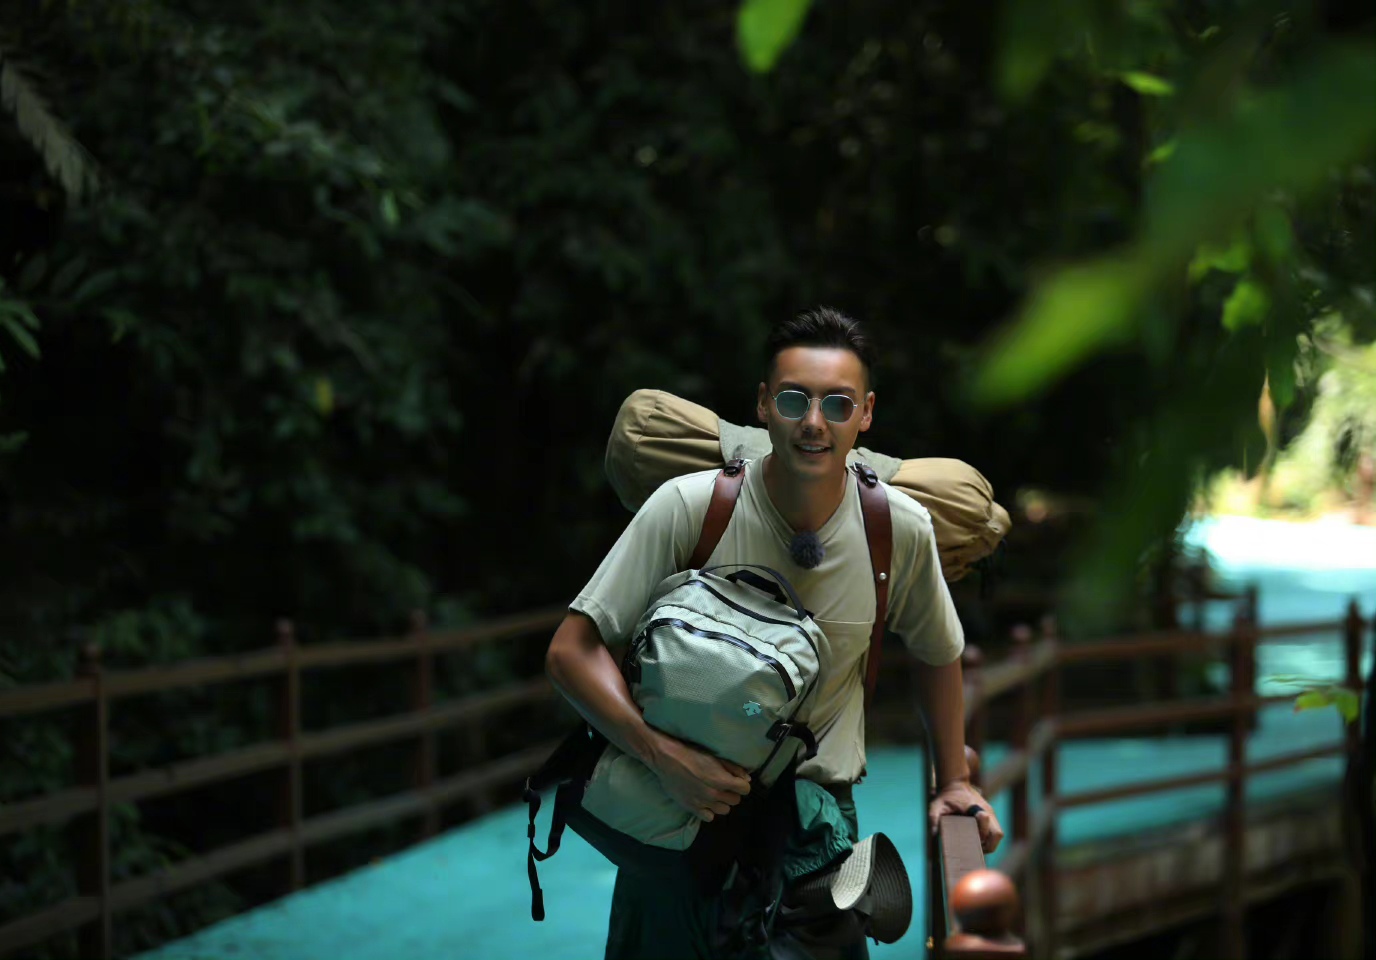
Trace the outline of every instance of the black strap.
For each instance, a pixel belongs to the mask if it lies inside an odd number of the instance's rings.
[[[777,742],[790,737],[800,740],[806,748],[806,752],[802,760],[807,760],[816,756],[818,747],[815,736],[808,726],[802,723],[790,723],[781,720],[775,723],[768,732],[768,738]]]

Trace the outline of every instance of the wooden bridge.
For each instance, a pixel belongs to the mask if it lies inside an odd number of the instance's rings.
[[[524,893],[524,828],[505,824],[523,777],[543,759],[571,718],[537,668],[544,645],[564,611],[560,608],[454,630],[430,630],[418,615],[405,635],[368,641],[300,645],[290,622],[279,623],[275,644],[255,652],[136,670],[102,670],[98,649],[87,650],[75,679],[0,692],[0,720],[64,712],[73,722],[73,786],[0,807],[0,837],[41,828],[65,828],[77,861],[71,897],[0,925],[0,956],[22,956],[57,938],[74,936],[83,959],[113,956],[113,930],[130,909],[255,865],[280,864],[282,894],[302,890],[312,847],[380,824],[412,822],[419,845],[400,858],[429,878],[399,910],[423,911],[418,890],[460,884],[465,870],[488,899],[446,955],[468,957],[495,923],[516,956],[532,923],[515,902],[492,908],[496,887]],[[1195,629],[1078,643],[1060,638],[1052,620],[1014,631],[1009,656],[988,664],[971,648],[966,657],[968,743],[985,759],[979,781],[1009,832],[993,864],[1020,891],[1020,907],[966,877],[986,866],[967,824],[950,818],[921,869],[922,805],[915,781],[897,788],[913,825],[905,857],[930,908],[904,940],[872,956],[919,956],[924,938],[935,955],[953,957],[1073,957],[1206,917],[1216,921],[1218,956],[1245,957],[1244,917],[1248,908],[1303,885],[1331,884],[1355,902],[1357,877],[1344,836],[1342,766],[1357,762],[1356,729],[1328,716],[1291,714],[1292,695],[1259,696],[1253,662],[1258,646],[1279,637],[1323,633],[1344,638],[1347,687],[1359,689],[1363,637],[1370,625],[1353,601],[1341,619],[1273,628],[1259,626],[1255,592],[1238,599],[1230,630],[1210,633]],[[278,736],[265,742],[167,766],[110,776],[111,713],[142,695],[232,682],[270,683],[277,703]],[[251,776],[274,778],[274,828],[142,875],[115,878],[111,858],[111,809]],[[1228,663],[1232,688],[1218,696],[1069,711],[1060,698],[1064,674],[1090,666],[1146,658],[1211,658]],[[330,929],[355,947],[350,957],[371,956],[345,916],[308,890],[150,955],[161,960],[228,954],[253,924],[251,955],[266,960],[305,960],[320,948],[296,946],[302,929]],[[371,668],[409,662],[413,679],[410,710],[329,729],[302,729],[302,678],[317,672]],[[383,744],[413,752],[409,787],[389,796],[311,817],[303,816],[303,769]],[[526,679],[456,699],[435,700],[435,666],[443,657],[466,662],[496,644],[533,666]],[[1186,798],[1183,817],[1162,816],[1165,798],[1111,836],[1078,837],[1065,826],[1078,812],[1167,795]],[[911,666],[896,650],[886,663],[872,728],[917,732],[904,681]],[[396,896],[397,878],[365,869],[340,881],[334,899]],[[500,856],[475,865],[461,855],[487,823],[501,823]],[[456,734],[466,747],[465,760],[451,773],[440,770],[436,738]],[[1104,763],[1104,744],[1141,743],[1142,764]],[[871,777],[859,794],[863,827],[868,796],[882,791],[883,750],[872,751]],[[1125,740],[1190,724],[1215,724],[1216,732],[1182,738]],[[601,948],[560,935],[564,954],[542,946],[543,955],[596,956]],[[438,839],[443,815],[459,810],[478,820]],[[605,902],[585,905],[583,924],[605,924]],[[464,900],[449,898],[447,915],[462,931]],[[515,749],[489,742],[520,727],[523,740]],[[1271,773],[1304,770],[1277,786]],[[1350,938],[1354,915],[1333,927]]]

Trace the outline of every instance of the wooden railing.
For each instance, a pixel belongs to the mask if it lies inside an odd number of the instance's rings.
[[[10,955],[60,934],[78,931],[82,958],[109,958],[112,953],[112,923],[122,912],[245,867],[282,860],[288,891],[303,885],[307,851],[313,846],[374,826],[420,816],[422,837],[437,831],[441,808],[519,779],[546,757],[554,742],[537,743],[443,778],[437,777],[436,734],[465,726],[476,737],[498,712],[555,699],[543,675],[443,703],[434,699],[436,657],[523,635],[549,635],[565,613],[560,608],[502,619],[462,630],[431,631],[419,615],[403,637],[313,645],[298,644],[291,622],[279,622],[275,646],[249,653],[134,670],[104,671],[97,649],[86,649],[76,679],[0,692],[0,720],[73,709],[79,713],[71,787],[0,806],[0,837],[47,825],[68,824],[76,863],[76,896],[0,926],[0,956]],[[1241,925],[1245,778],[1319,756],[1356,752],[1356,728],[1350,726],[1346,742],[1249,765],[1245,738],[1257,706],[1292,698],[1254,695],[1254,647],[1264,639],[1342,629],[1346,639],[1347,683],[1358,690],[1363,620],[1354,601],[1343,621],[1260,630],[1251,592],[1226,635],[1182,631],[1082,643],[1063,642],[1052,619],[1042,621],[1039,639],[1026,627],[1013,631],[1013,655],[988,666],[972,646],[965,655],[967,739],[977,759],[987,741],[990,704],[1002,698],[1014,701],[1008,755],[988,771],[972,763],[977,785],[990,797],[1012,790],[1011,843],[995,875],[988,872],[969,818],[945,818],[929,850],[932,949],[938,957],[1007,957],[1056,955],[1057,909],[1056,854],[1057,814],[1065,809],[1206,783],[1226,782],[1226,878],[1223,917],[1225,942],[1236,942]],[[133,696],[247,680],[270,681],[278,690],[278,736],[251,746],[116,777],[108,770],[111,710]],[[142,876],[111,883],[110,808],[272,771],[280,775],[275,829]],[[1223,770],[1068,795],[1057,787],[1058,746],[1063,740],[1151,729],[1201,719],[1229,719],[1229,762]],[[1060,700],[1061,673],[1082,663],[1198,653],[1205,641],[1228,648],[1233,678],[1230,694],[1211,699],[1143,704],[1063,715]],[[321,731],[302,729],[301,677],[308,672],[362,664],[409,663],[415,667],[411,710]],[[303,816],[303,764],[374,745],[409,741],[417,749],[413,786],[404,792],[311,817]],[[1009,904],[1008,893],[1021,887],[1029,898],[1026,916]],[[1036,805],[1030,796],[1029,773],[1039,768],[1042,788]]]
[[[932,929],[931,951],[938,957],[982,958],[1018,955],[1025,936],[1035,956],[1057,957],[1059,912],[1057,898],[1056,842],[1058,813],[1065,810],[1206,784],[1225,783],[1223,888],[1219,914],[1220,950],[1227,958],[1244,956],[1246,785],[1248,778],[1323,757],[1345,755],[1350,765],[1358,761],[1359,733],[1355,724],[1347,724],[1343,741],[1249,764],[1246,743],[1259,706],[1293,702],[1295,695],[1259,696],[1255,693],[1257,645],[1265,640],[1338,631],[1344,638],[1346,687],[1359,692],[1363,687],[1360,667],[1364,622],[1355,599],[1342,620],[1262,628],[1257,624],[1257,593],[1251,589],[1240,597],[1230,632],[1219,635],[1186,630],[1069,644],[1057,637],[1054,619],[1044,619],[1037,642],[1026,627],[1013,631],[1013,654],[1004,662],[986,666],[978,649],[968,647],[964,658],[968,745],[977,754],[985,748],[990,704],[999,697],[1015,697],[1007,756],[994,768],[983,773],[972,763],[973,778],[989,798],[1012,790],[1012,843],[999,867],[1013,882],[999,887],[997,915],[1011,921],[1014,912],[1004,908],[1018,886],[1031,895],[1030,917],[1010,927],[1002,921],[972,934],[959,923],[959,876],[953,877],[938,845],[929,850]],[[1066,793],[1059,787],[1057,773],[1058,746],[1068,739],[1113,736],[1205,720],[1227,721],[1228,760],[1223,769],[1145,781],[1103,790]],[[1226,646],[1231,678],[1229,692],[1222,696],[1062,713],[1059,694],[1062,671],[1085,663],[1197,655],[1210,644]],[[1036,765],[1041,769],[1041,797],[1032,805],[1027,778]],[[964,859],[973,859],[966,840]]]
[[[423,837],[437,831],[440,809],[524,776],[547,756],[554,742],[538,744],[439,780],[436,776],[436,734],[465,726],[481,735],[484,722],[501,711],[554,699],[544,676],[438,704],[434,698],[434,665],[436,657],[527,634],[549,635],[565,613],[561,608],[502,619],[461,630],[431,631],[417,615],[405,637],[312,645],[298,644],[291,622],[277,624],[277,645],[260,651],[134,670],[103,671],[98,648],[86,648],[75,679],[0,691],[0,720],[73,709],[77,712],[72,787],[0,806],[0,837],[47,825],[68,824],[76,870],[76,896],[0,926],[0,956],[11,955],[63,933],[77,930],[82,960],[105,960],[112,955],[112,923],[120,913],[245,867],[277,860],[286,861],[286,890],[300,889],[305,879],[305,857],[310,847],[365,829],[419,816]],[[246,680],[264,680],[278,687],[278,735],[270,741],[114,778],[109,773],[110,713],[129,697]],[[110,808],[273,771],[281,774],[276,828],[143,876],[111,883]],[[323,730],[302,730],[301,678],[307,672],[352,666],[401,662],[414,664],[412,708],[404,713]],[[417,748],[413,789],[308,818],[303,816],[303,764],[371,746],[410,741]]]

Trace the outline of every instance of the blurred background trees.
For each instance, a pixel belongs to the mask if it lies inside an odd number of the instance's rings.
[[[477,0],[212,4],[199,0],[3,0],[0,60],[0,686],[68,675],[80,644],[98,641],[114,666],[266,646],[273,617],[296,617],[306,640],[400,630],[413,607],[441,625],[568,599],[628,519],[601,476],[602,447],[619,402],[636,387],[666,388],[747,423],[769,323],[821,303],[870,322],[882,346],[873,448],[902,457],[951,456],[976,464],[1011,508],[1033,489],[1097,503],[1075,583],[1088,612],[1110,610],[1220,468],[1310,494],[1350,489],[1376,439],[1369,399],[1376,233],[1373,208],[1373,18],[1368,7],[1262,2],[1006,3],[997,8],[872,0],[845,4],[750,0],[741,7]],[[267,709],[251,699],[190,704],[180,730],[132,729],[114,745],[126,765],[249,741]],[[1,730],[0,802],[64,777],[59,737]],[[41,844],[10,853],[0,876],[46,876],[59,855]],[[378,692],[342,689],[319,701],[320,718],[358,714]],[[127,856],[173,856],[140,828],[131,813]],[[149,921],[150,941],[198,921],[185,910]],[[29,892],[0,882],[0,915],[21,908]],[[450,687],[483,683],[480,669]]]

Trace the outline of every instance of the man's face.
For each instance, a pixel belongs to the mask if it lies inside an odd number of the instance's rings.
[[[756,415],[767,427],[779,465],[801,478],[820,478],[844,471],[846,454],[853,448],[859,433],[870,429],[875,395],[867,390],[863,366],[858,356],[848,349],[825,347],[790,347],[777,354],[771,382],[759,384]],[[773,397],[785,390],[798,390],[813,399],[802,419],[792,420],[780,415]],[[819,400],[837,393],[855,400],[854,410],[844,423],[831,422],[824,417]]]

